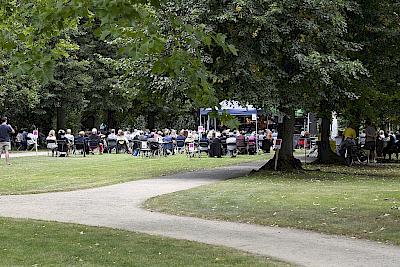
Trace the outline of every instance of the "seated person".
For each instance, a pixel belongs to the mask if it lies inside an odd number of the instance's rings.
[[[220,136],[220,140],[223,150],[223,154],[227,153],[226,152],[227,146],[227,141],[226,143],[227,137],[226,131],[224,131]]]
[[[128,141],[128,143],[131,143],[132,139],[132,134],[128,129],[124,134],[126,138]]]
[[[388,140],[386,145],[383,149],[382,154],[383,152],[383,157],[385,160],[387,154],[388,156],[389,154],[389,158],[391,161],[391,154],[394,153],[398,153],[398,149],[396,143],[396,139],[393,133],[389,131],[387,139]]]
[[[176,138],[176,146],[178,151],[181,152],[182,152],[185,146],[185,142],[186,138],[183,131],[181,131],[179,135]]]
[[[189,143],[193,143],[195,140],[195,139],[192,133],[189,133],[186,139],[185,140],[185,144]]]
[[[17,149],[19,150],[23,148],[23,144],[24,140],[23,131],[21,130],[17,133],[16,140],[15,138]]]
[[[255,133],[252,133],[248,138],[248,153],[251,154],[251,155],[256,153],[257,152],[256,149],[256,138]]]
[[[86,144],[87,142],[87,138],[84,131],[80,131],[77,138],[76,137],[74,141],[75,149],[80,150],[85,150],[85,153],[88,153],[88,148]]]
[[[156,134],[153,131],[148,137],[147,141],[148,143],[148,149],[149,147],[153,154],[153,155],[156,154],[159,148],[158,138]]]
[[[139,132],[138,134],[133,136],[133,140],[132,155],[136,157],[139,155],[140,151],[140,145]]]
[[[270,153],[271,148],[273,144],[273,140],[272,133],[271,131],[267,130],[267,132],[262,142],[262,150],[266,153]]]
[[[395,141],[396,143],[400,141],[400,131],[397,131],[395,135],[395,139],[397,139]]]
[[[164,138],[163,136],[164,149],[165,149],[167,154],[173,154],[173,139],[169,132],[170,131],[166,131]]]
[[[241,134],[239,135],[238,135],[236,139],[237,141],[237,146],[240,147],[246,147],[245,140],[245,136]]]
[[[115,129],[111,129],[111,133],[107,136],[106,141],[107,145],[107,149],[108,153],[112,153],[110,152],[117,147],[117,140],[118,138],[116,134],[115,133]]]
[[[182,131],[176,138],[177,143],[179,141],[180,141],[184,143],[186,139],[187,138],[183,135]]]
[[[355,140],[351,138],[348,138],[344,140],[341,144],[339,148],[339,152],[340,156],[345,157],[346,150],[351,147],[356,145],[356,144]]]
[[[66,134],[64,130],[60,129],[58,132],[57,143],[57,149],[60,154],[60,156],[66,156],[68,155],[69,145],[69,140],[66,136]]]
[[[85,143],[87,139],[85,136],[85,132],[84,131],[80,131],[78,134],[78,137],[75,139],[75,143]]]
[[[226,141],[227,147],[227,154],[231,155],[232,156],[236,156],[237,151],[236,138],[233,133],[229,133],[229,135]]]
[[[252,134],[248,137],[248,144],[251,145],[255,145],[256,143],[256,138],[254,133]]]
[[[380,158],[383,157],[383,149],[386,147],[387,143],[387,138],[383,130],[380,130],[376,139],[376,156]]]
[[[54,130],[50,130],[50,131],[47,137],[46,136],[47,148],[52,151],[52,156],[54,156],[54,152],[57,150],[57,144],[56,142],[57,138]]]
[[[213,138],[210,144],[209,156],[212,157],[218,157],[220,158],[222,154],[222,148],[219,136],[214,134]]]
[[[32,131],[28,133],[27,136],[26,141],[27,139],[27,146],[28,150],[30,147],[31,149],[35,148],[35,144],[36,146],[38,139],[37,141],[37,136],[33,134],[33,131]],[[34,128],[33,130],[35,130]]]
[[[76,138],[72,135],[72,133],[71,129],[67,129],[66,132],[65,136],[68,140],[71,145],[75,144],[74,143],[74,139]]]
[[[102,154],[103,150],[103,145],[101,141],[101,139],[97,132],[97,129],[95,128],[93,128],[90,135],[89,136],[87,140],[89,145],[89,148],[92,152],[93,155],[94,150],[98,148],[99,149],[99,153]]]
[[[209,143],[209,139],[208,139],[207,135],[202,135],[201,140],[200,138],[200,143],[207,143],[208,144]]]
[[[118,151],[123,148],[127,152],[129,152],[129,150],[128,146],[129,142],[127,138],[122,130],[118,130],[117,141],[117,151]]]
[[[111,140],[115,140],[116,142],[117,138],[116,131],[115,129],[111,129],[111,133],[107,136],[107,141]]]
[[[148,136],[146,135],[145,134],[143,131],[139,131],[138,139],[141,141],[147,141],[148,140]]]
[[[155,133],[152,133],[148,136],[147,141],[150,143],[158,143],[158,138],[153,134]]]
[[[228,139],[227,137],[226,142],[228,146],[231,145],[235,145],[236,147],[236,140],[237,142],[236,138],[233,133],[230,133]]]

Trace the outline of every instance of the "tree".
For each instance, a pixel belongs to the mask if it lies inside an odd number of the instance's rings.
[[[9,68],[5,71],[18,75],[22,73],[38,78],[43,83],[52,82],[56,62],[67,58],[80,48],[73,39],[71,39],[68,33],[77,29],[83,22],[87,27],[100,22],[95,33],[103,40],[109,43],[118,45],[120,54],[129,59],[138,60],[151,56],[154,62],[152,71],[174,79],[178,77],[185,77],[184,94],[191,100],[199,103],[214,104],[216,100],[210,79],[211,75],[207,69],[198,51],[203,42],[207,45],[215,42],[226,50],[230,48],[222,41],[224,36],[205,31],[201,26],[188,24],[176,17],[169,18],[157,15],[162,14],[159,3],[151,0],[151,5],[142,1],[127,0],[115,1],[86,0],[82,1],[73,0],[67,2],[59,0],[50,1],[35,0],[28,3],[21,3],[15,0],[0,8],[1,27],[8,30],[9,34],[0,33],[0,43],[4,45],[10,58]],[[168,22],[167,28],[161,24],[162,20]],[[117,83],[114,88],[120,87]]]
[[[226,41],[234,45],[238,51],[238,57],[230,55],[225,56],[216,49],[210,52],[213,59],[211,67],[218,77],[220,93],[230,98],[237,99],[245,103],[249,102],[263,108],[267,106],[277,107],[283,117],[283,123],[278,126],[279,138],[284,139],[278,165],[279,169],[290,169],[299,167],[298,162],[293,158],[293,144],[294,108],[305,107],[316,110],[325,108],[329,113],[333,111],[338,101],[330,96],[338,94],[345,98],[346,84],[364,72],[362,64],[347,55],[353,49],[358,49],[357,45],[345,40],[347,32],[347,12],[356,8],[353,1],[296,1],[292,0],[278,1],[248,1],[209,1],[211,7],[209,12],[204,19],[213,27],[214,31],[225,33],[227,37]],[[271,168],[272,161],[266,167]]]
[[[378,126],[385,127],[385,123],[397,122],[399,114],[397,107],[399,103],[399,82],[400,72],[398,67],[400,53],[398,48],[398,44],[400,40],[400,28],[399,19],[400,5],[391,1],[385,1],[368,0],[364,1],[358,1],[361,11],[353,16],[349,23],[349,39],[360,44],[363,49],[359,51],[355,51],[352,56],[360,60],[368,70],[369,75],[357,83],[353,84],[356,97],[350,105],[345,105],[340,112],[345,116],[351,119],[364,119],[368,118],[376,122]]]

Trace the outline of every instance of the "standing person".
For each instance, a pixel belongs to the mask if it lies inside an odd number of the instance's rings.
[[[366,123],[367,126],[365,130],[365,149],[369,151],[368,159],[368,163],[370,161],[375,162],[375,158],[376,140],[376,130],[369,120]]]
[[[11,165],[10,161],[9,160],[9,150],[11,149],[10,134],[14,134],[15,132],[13,128],[7,123],[7,117],[2,117],[1,119],[0,132],[0,158],[4,150],[5,154],[5,160],[7,165]]]
[[[343,133],[344,139],[342,140],[346,141],[348,139],[355,140],[357,136],[356,133],[356,132],[354,128],[353,123],[350,123],[346,129],[345,129]]]
[[[343,141],[340,146],[339,149],[339,154],[343,157],[345,157],[346,153],[346,150],[357,144],[356,143],[355,140],[357,136],[354,128],[353,123],[350,123],[343,133]]]

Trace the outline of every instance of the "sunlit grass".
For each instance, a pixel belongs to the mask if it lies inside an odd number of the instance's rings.
[[[240,156],[236,158],[208,158],[204,154],[202,158],[188,158],[183,155],[150,159],[148,158],[135,158],[127,154],[111,155],[106,154],[104,155],[92,155],[85,157],[56,158],[43,156],[33,157],[16,158],[12,159],[12,166],[6,166],[1,161],[0,168],[0,195],[9,194],[20,194],[72,190],[83,188],[95,187],[141,179],[156,177],[163,175],[186,171],[230,165],[249,161],[265,159],[267,156]]]
[[[253,256],[236,250],[193,242],[153,236],[125,231],[83,226],[81,225],[54,223],[29,220],[19,220],[0,218],[0,266],[247,266],[290,266],[283,263],[269,259]]]
[[[311,230],[326,233],[344,235],[352,237],[369,239],[392,243],[400,245],[400,166],[396,165],[377,167],[357,167],[313,166],[307,168],[320,169],[320,171],[309,171],[296,173],[264,172],[251,176],[227,181],[186,191],[174,193],[152,199],[146,203],[147,208],[175,214],[272,226],[290,227]]]

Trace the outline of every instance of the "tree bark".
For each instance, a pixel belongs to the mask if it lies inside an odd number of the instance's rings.
[[[147,128],[151,130],[153,130],[155,127],[155,113],[151,111],[149,111],[147,118]]]
[[[108,110],[107,113],[107,124],[108,130],[115,129],[116,125],[115,120],[113,114],[114,116],[114,112],[112,110]]]
[[[65,119],[66,115],[65,112],[65,108],[61,103],[60,107],[57,107],[57,130],[61,129],[65,129]]]
[[[295,114],[294,109],[290,109],[286,108],[280,110],[285,114],[282,123],[278,124],[278,139],[282,139],[282,144],[281,148],[279,152],[277,164],[277,170],[286,171],[292,171],[296,169],[302,169],[300,160],[294,158],[293,153],[293,139],[295,118]],[[272,159],[266,164],[261,169],[272,170],[275,168],[275,161],[276,153],[273,159]]]
[[[322,116],[321,128],[320,131],[321,137],[320,141],[317,142],[318,146],[318,158],[316,162],[314,163],[323,164],[343,164],[345,163],[344,159],[333,152],[330,146],[330,120],[327,116]]]

